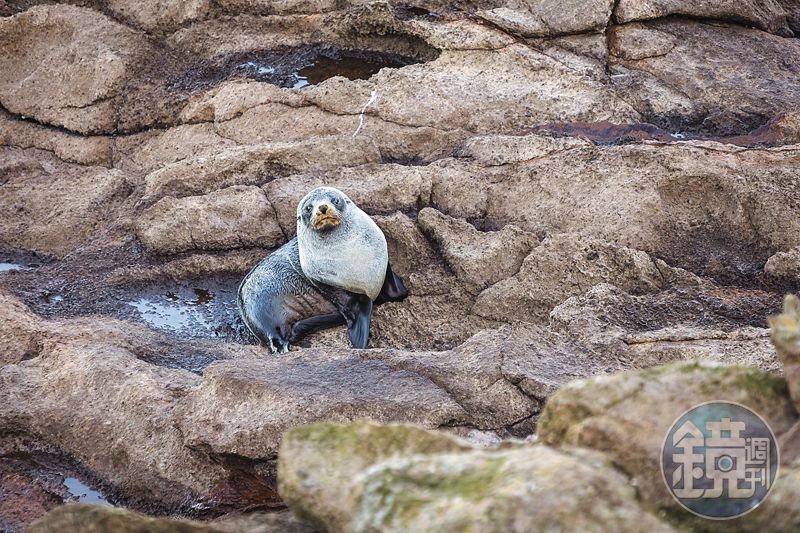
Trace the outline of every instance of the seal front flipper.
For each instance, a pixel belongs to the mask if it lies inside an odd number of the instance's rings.
[[[389,263],[387,263],[386,273],[383,285],[379,294],[375,301],[375,305],[380,305],[386,302],[399,302],[404,300],[409,294],[407,289],[402,279],[393,272]]]

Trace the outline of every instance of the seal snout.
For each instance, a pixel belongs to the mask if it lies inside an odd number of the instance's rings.
[[[319,231],[330,229],[337,226],[341,223],[341,219],[336,208],[332,204],[323,201],[318,204],[315,209],[311,220],[312,226]]]

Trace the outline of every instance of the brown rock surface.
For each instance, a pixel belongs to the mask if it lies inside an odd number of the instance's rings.
[[[191,196],[179,199],[170,196],[164,198],[143,212],[137,223],[137,233],[147,249],[155,253],[167,254],[190,250],[212,250],[252,246],[275,247],[283,241],[284,235],[276,222],[273,207],[258,187],[235,186],[210,193],[204,196]]]
[[[778,377],[708,364],[745,364],[786,378],[796,398],[790,307],[776,328],[781,360],[772,345],[765,317],[778,311],[783,292],[800,288],[798,41],[786,36],[796,26],[797,2],[635,0],[576,2],[411,0],[383,1],[117,0],[67,3],[0,2],[0,264],[0,459],[52,452],[120,504],[143,511],[206,518],[278,503],[275,472],[282,436],[296,426],[330,420],[404,421],[489,443],[539,433],[543,439],[603,448],[626,472],[612,470],[603,460],[541,445],[536,455],[470,452],[469,468],[491,474],[495,459],[508,484],[485,485],[509,491],[513,523],[564,529],[646,522],[668,530],[626,487],[609,499],[580,491],[578,470],[598,484],[635,479],[646,504],[663,501],[648,454],[667,415],[706,393],[679,397],[681,381],[671,369],[613,375],[676,361],[699,388],[762,405],[796,457],[788,398],[774,392]],[[297,202],[313,187],[325,184],[341,188],[374,218],[386,236],[392,265],[411,291],[407,300],[375,309],[369,350],[351,351],[343,327],[311,335],[282,357],[265,357],[237,316],[236,287],[247,270],[294,234]],[[335,500],[335,524],[386,528],[436,523],[437,515],[458,521],[481,505],[500,510],[493,495],[478,494],[467,509],[425,486],[425,471],[458,484],[457,457],[387,458],[363,486],[364,494],[418,492],[446,505],[414,507],[410,522],[381,521],[368,500]],[[32,476],[2,478],[13,489],[15,506],[0,506],[0,519],[28,523],[56,503]],[[57,512],[48,518],[67,525],[87,514],[143,528],[152,518],[91,508]],[[796,524],[786,505],[796,491],[791,472],[772,504],[777,524]],[[529,474],[545,481],[548,493],[534,493],[537,508],[518,492]],[[644,434],[628,448],[607,445],[619,432],[631,427]],[[586,514],[585,501],[620,504],[618,516]],[[543,473],[548,465],[572,472],[561,486]],[[646,423],[631,418],[650,405],[657,415]],[[566,417],[562,430],[542,408]],[[241,524],[254,532],[281,524]],[[754,514],[750,530],[764,524],[764,515]]]
[[[5,50],[0,68],[5,73],[0,80],[0,103],[8,111],[83,134],[110,133],[119,128],[128,129],[150,125],[172,111],[149,105],[134,111],[137,98],[147,98],[148,84],[139,87],[128,84],[134,73],[148,59],[156,54],[155,49],[142,34],[116,22],[93,10],[66,5],[37,6],[17,15],[0,20],[0,46]],[[136,119],[136,111],[145,115]]]
[[[661,18],[671,15],[683,15],[707,19],[715,19],[749,23],[763,30],[785,36],[791,36],[787,23],[787,14],[781,2],[777,0],[746,0],[742,1],[718,0],[714,1],[700,0],[619,0],[616,5],[614,15],[617,22],[622,23],[634,21]]]

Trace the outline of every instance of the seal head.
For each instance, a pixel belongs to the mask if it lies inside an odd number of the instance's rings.
[[[308,193],[298,205],[297,216],[297,235],[301,267],[306,276],[313,281],[342,289],[357,294],[365,295],[374,301],[380,294],[386,278],[388,263],[388,251],[385,236],[375,222],[342,192],[332,187],[319,187]]]

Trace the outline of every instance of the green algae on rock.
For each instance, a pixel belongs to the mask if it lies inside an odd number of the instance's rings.
[[[789,389],[796,407],[800,408],[800,299],[794,295],[787,295],[784,301],[783,313],[770,317],[769,321],[772,341],[776,348],[783,367]]]
[[[345,425],[324,423],[292,429],[285,435],[280,454],[278,474],[280,495],[297,515],[331,531],[453,531],[468,529],[482,531],[565,529],[572,530],[612,528],[617,531],[671,531],[671,527],[661,522],[639,506],[634,489],[625,475],[616,470],[601,454],[584,450],[556,450],[546,445],[513,443],[494,449],[477,449],[468,443],[444,434],[401,425],[384,426],[361,422]]]
[[[101,505],[85,504],[67,504],[53,510],[30,526],[27,531],[31,533],[48,533],[56,531],[75,533],[95,533],[99,532],[132,533],[156,532],[165,533],[261,533],[277,532],[288,533],[303,533],[316,531],[312,527],[300,522],[290,513],[256,513],[207,522],[152,517],[124,509]]]
[[[755,411],[767,421],[777,436],[785,432],[798,420],[782,379],[751,367],[714,364],[706,362],[683,362],[669,365],[573,382],[565,386],[550,398],[539,420],[539,436],[546,444],[582,446],[605,452],[636,484],[644,501],[656,507],[670,508],[676,504],[669,495],[663,482],[660,469],[660,450],[664,438],[675,419],[688,409],[707,401],[727,401],[739,403]]]

